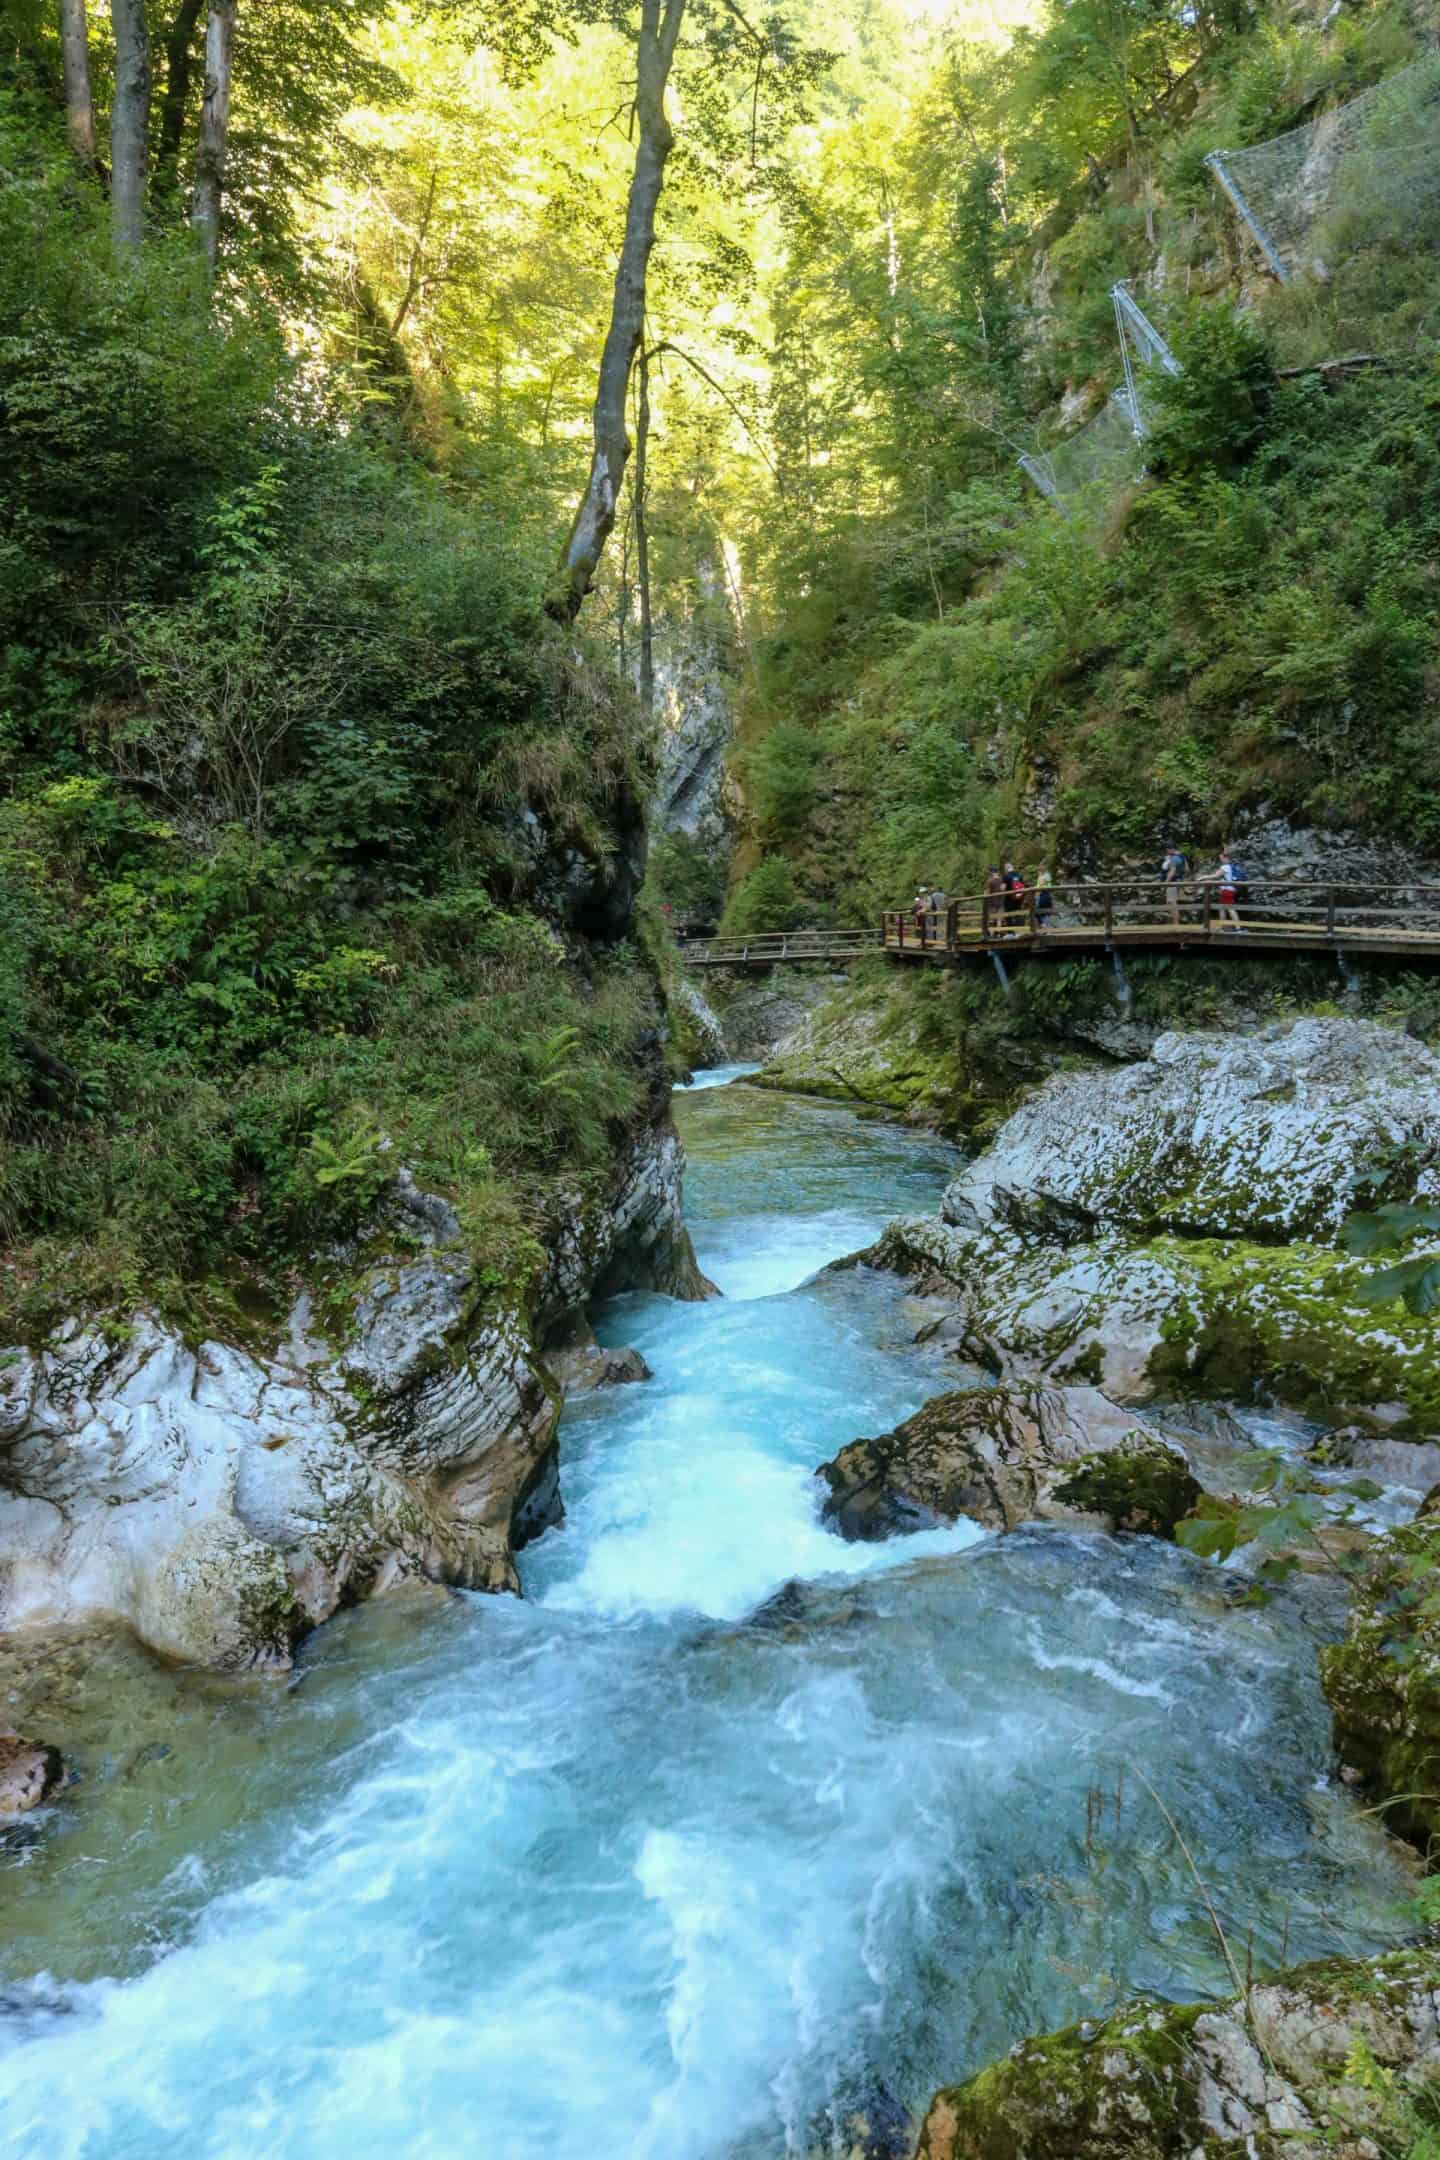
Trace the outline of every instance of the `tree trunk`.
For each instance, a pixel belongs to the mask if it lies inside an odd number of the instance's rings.
[[[674,141],[664,104],[686,0],[644,0],[638,41],[636,111],[639,136],[628,201],[624,237],[615,283],[611,317],[603,350],[593,420],[593,450],[589,478],[561,558],[556,588],[547,602],[547,610],[560,622],[573,622],[589,592],[616,519],[617,502],[631,450],[625,419],[631,373],[643,332],[648,267],[665,169]]]
[[[115,47],[115,80],[111,119],[111,169],[112,234],[117,254],[132,255],[140,251],[144,239],[148,145],[147,140],[152,78],[145,0],[110,0]]]
[[[197,151],[191,221],[202,242],[212,278],[217,265],[221,207],[228,142],[236,0],[211,0],[207,21],[204,88]]]
[[[87,169],[94,171],[97,167],[94,115],[90,75],[86,0],[60,0],[60,16],[67,137],[76,156]]]
[[[205,0],[180,0],[165,43],[165,83],[160,105],[159,139],[155,167],[156,187],[173,188],[177,177],[192,84],[195,31]]]
[[[638,685],[641,708],[647,725],[653,720],[655,694],[653,618],[648,535],[648,454],[651,418],[649,387],[649,356],[642,343],[638,358],[638,398],[634,490],[637,578],[640,613],[640,651]]]

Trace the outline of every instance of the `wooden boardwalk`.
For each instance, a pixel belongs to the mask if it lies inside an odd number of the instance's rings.
[[[1054,887],[1051,912],[1044,914],[1033,891],[1015,905],[984,897],[959,899],[931,912],[889,911],[878,928],[804,929],[743,938],[681,937],[681,958],[689,968],[762,972],[783,965],[845,966],[875,950],[901,961],[956,963],[993,956],[1002,963],[1019,957],[1140,950],[1319,953],[1440,959],[1440,886],[1254,882],[1242,888],[1238,929],[1222,912],[1214,884],[1188,884],[1173,901],[1158,880]]]
[[[761,971],[781,965],[816,964],[842,966],[880,948],[882,935],[879,928],[828,930],[815,929],[761,934],[750,938],[680,938],[679,951],[688,967]]]
[[[1254,881],[1241,888],[1237,927],[1221,910],[1215,885],[1186,884],[1173,901],[1158,880],[1052,888],[1052,911],[1046,915],[1032,891],[1015,904],[985,897],[957,900],[934,912],[890,911],[883,917],[881,943],[888,955],[905,960],[955,962],[978,957],[1121,951],[1128,949],[1315,952],[1349,956],[1440,957],[1440,887]]]

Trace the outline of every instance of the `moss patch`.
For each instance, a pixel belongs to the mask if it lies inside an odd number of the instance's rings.
[[[1054,1490],[1054,1498],[1065,1505],[1106,1518],[1118,1530],[1173,1539],[1177,1523],[1191,1512],[1201,1497],[1201,1489],[1181,1456],[1158,1439],[1148,1440],[1137,1434],[1132,1442],[1110,1451],[1098,1451],[1080,1460],[1073,1474]]]

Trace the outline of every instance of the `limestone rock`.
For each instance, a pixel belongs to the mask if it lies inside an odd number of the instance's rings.
[[[681,972],[671,993],[672,1020],[675,1024],[677,1047],[690,1063],[701,1067],[723,1065],[731,1060],[723,1022],[693,978]]]
[[[217,1341],[194,1348],[144,1313],[118,1345],[91,1330],[22,1357],[5,1372],[8,1429],[0,1456],[0,1626],[71,1625],[99,1615],[122,1618],[161,1655],[215,1666],[284,1665],[297,1638],[344,1602],[414,1571],[475,1588],[513,1588],[517,1523],[553,1452],[556,1412],[516,1316],[475,1317],[463,1272],[426,1260],[384,1272],[360,1300],[356,1338],[340,1358],[301,1371]]]
[[[583,1318],[572,1325],[562,1340],[545,1348],[544,1364],[565,1397],[594,1389],[646,1381],[653,1376],[642,1354],[634,1347],[609,1347],[601,1345]]]
[[[1337,1745],[1348,1764],[1359,1770],[1372,1790],[1390,1799],[1384,1815],[1387,1824],[1428,1849],[1440,1832],[1440,1618],[1424,1612],[1424,1598],[1440,1581],[1440,1519],[1426,1502],[1417,1520],[1378,1541],[1354,1590],[1345,1641],[1321,1652],[1322,1683],[1335,1719]]]
[[[1134,1405],[1197,1398],[1288,1403],[1329,1424],[1361,1413],[1400,1441],[1440,1433],[1440,1342],[1432,1323],[1396,1307],[1377,1312],[1355,1303],[1350,1293],[1372,1264],[1347,1260],[1328,1247],[1227,1239],[1137,1238],[1105,1230],[1083,1239],[1023,1235],[1003,1226],[964,1231],[924,1217],[896,1221],[866,1257],[951,1298],[956,1354],[1007,1380],[1094,1384],[1115,1401]]]
[[[1372,1961],[1335,1961],[1294,1970],[1251,1988],[1247,1999],[1214,2006],[1135,2002],[1097,2026],[1083,2025],[1025,2042],[965,2084],[937,2093],[925,2117],[916,2160],[1373,2160],[1378,2152],[1400,2151],[1407,2103],[1440,2080],[1440,1996],[1435,1945],[1427,1942]],[[1366,2050],[1387,2076],[1362,2082],[1345,2075],[1352,2050]]]
[[[27,1813],[40,1806],[59,1789],[63,1779],[63,1766],[59,1751],[45,1743],[23,1738],[18,1734],[0,1731],[0,1821]]]
[[[830,995],[814,1002],[783,1037],[765,1046],[766,1063],[756,1082],[760,1085],[906,1110],[936,1101],[952,1084],[951,1060],[924,1036],[917,1014],[901,1002],[877,1001],[871,988],[842,982],[828,985]]]
[[[733,846],[738,803],[733,799],[727,764],[735,733],[735,673],[733,663],[733,627],[722,574],[717,568],[702,568],[700,583],[708,605],[686,619],[662,621],[658,628],[655,657],[656,707],[660,723],[659,757],[651,808],[652,831],[664,835],[683,835],[703,860],[713,865],[721,888]]]
[[[668,1082],[664,1120],[646,1128],[624,1156],[609,1198],[598,1209],[577,1192],[559,1196],[547,1229],[548,1263],[539,1298],[538,1324],[547,1338],[591,1299],[643,1288],[690,1301],[717,1294],[699,1270],[683,1216],[684,1155],[679,1138],[668,1120]]]
[[[264,1354],[217,1340],[191,1345],[147,1312],[136,1313],[121,1340],[75,1324],[38,1349],[0,1355],[0,1630],[119,1619],[162,1656],[228,1669],[288,1664],[296,1640],[343,1605],[413,1577],[489,1591],[517,1590],[516,1550],[561,1516],[556,1442],[559,1390],[541,1363],[535,1330],[571,1327],[596,1288],[638,1283],[686,1296],[704,1293],[680,1212],[681,1148],[662,1111],[669,1091],[661,1084],[649,1120],[627,1142],[608,1197],[589,1200],[553,1236],[536,1321],[478,1281],[470,1255],[449,1237],[442,1206],[421,1211],[431,1241],[372,1267],[356,1289],[347,1339],[337,1349],[317,1340],[308,1303],[301,1299],[282,1344]]]
[[[1354,1021],[1305,1020],[1250,1036],[1174,1035],[1161,1036],[1147,1060],[1121,1070],[1068,1073],[1053,1077],[1008,1120],[992,1148],[950,1185],[943,1204],[944,1220],[961,1228],[1005,1224],[1024,1233],[1086,1235],[1098,1225],[1182,1236],[1331,1241],[1354,1202],[1349,1180],[1399,1142],[1440,1140],[1440,1058],[1392,1030]],[[1421,1179],[1421,1197],[1440,1195],[1440,1183],[1432,1170]]]
[[[784,1055],[792,1039],[798,1041],[812,1014],[832,996],[843,979],[815,970],[789,969],[758,978],[726,974],[715,995],[729,1057],[738,1061],[765,1060]]]
[[[1173,1537],[1175,1524],[1192,1509],[1201,1492],[1183,1456],[1093,1389],[986,1387],[942,1395],[889,1434],[852,1443],[818,1473],[830,1490],[823,1517],[849,1539],[874,1540],[966,1516],[994,1530],[1009,1530],[1028,1520],[1099,1520],[1111,1528]]]

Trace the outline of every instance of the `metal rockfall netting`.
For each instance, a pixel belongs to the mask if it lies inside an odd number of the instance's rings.
[[[1139,476],[1143,465],[1143,447],[1137,436],[1133,410],[1125,391],[1117,391],[1100,411],[1076,433],[1047,451],[1021,457],[1020,464],[1037,486],[1061,508],[1067,511],[1081,504],[1088,496],[1106,494]]]
[[[1440,52],[1433,52],[1344,104],[1283,135],[1246,149],[1214,153],[1208,161],[1275,273],[1284,280],[1308,273],[1327,277],[1349,254],[1388,239],[1416,248],[1440,244]]]

